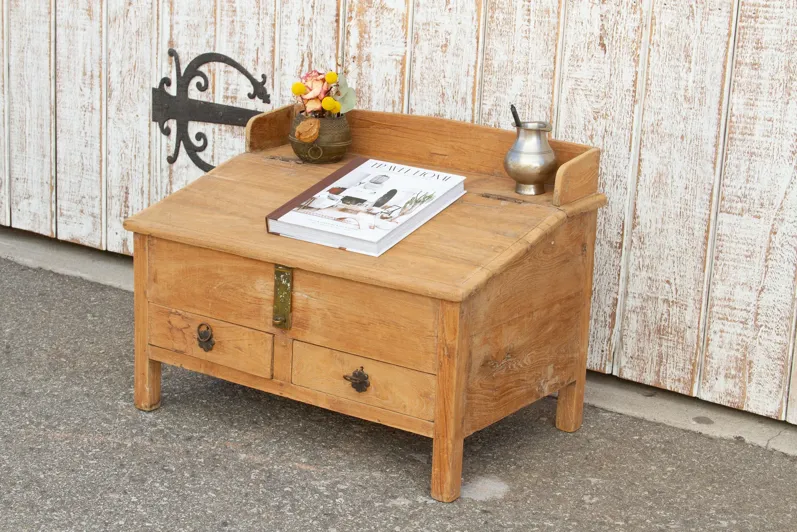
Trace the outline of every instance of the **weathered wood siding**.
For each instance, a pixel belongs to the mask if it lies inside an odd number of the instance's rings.
[[[739,13],[726,142],[716,225],[715,249],[708,306],[707,338],[699,396],[705,399],[779,418],[784,415],[792,349],[797,261],[797,181],[795,174],[797,155],[797,2],[781,0],[742,0]],[[797,411],[791,410],[791,420],[797,422]]]
[[[438,116],[510,128],[509,103],[515,103],[526,118],[551,120],[556,137],[602,148],[600,187],[610,198],[598,221],[589,365],[593,369],[797,424],[797,361],[794,357],[797,301],[797,8],[795,0],[720,0],[669,2],[662,0],[427,0],[213,0],[202,6],[183,0],[44,0],[40,2],[0,0],[0,224],[126,254],[132,253],[131,237],[121,226],[122,219],[196,179],[201,173],[183,153],[173,166],[165,162],[175,145],[150,122],[150,91],[162,77],[176,74],[167,48],[176,47],[185,65],[198,54],[214,50],[234,57],[257,77],[266,74],[271,106],[247,99],[248,82],[229,67],[208,67],[209,90],[190,89],[191,97],[263,110],[291,102],[290,83],[309,68],[343,68],[358,94],[360,108]],[[243,148],[242,128],[192,124],[191,139],[203,132],[209,144],[202,157],[215,165]]]

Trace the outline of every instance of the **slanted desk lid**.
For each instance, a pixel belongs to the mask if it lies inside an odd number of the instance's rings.
[[[299,164],[288,145],[259,152],[240,154],[186,187],[124,222],[127,229],[139,233],[342,278],[452,301],[461,300],[564,221],[567,216],[565,210],[552,206],[550,192],[540,196],[524,197],[513,194],[514,182],[508,178],[466,173],[465,187],[468,193],[383,255],[377,258],[268,234],[265,229],[265,216],[336,169],[334,164],[317,165]],[[337,166],[342,166],[356,156],[350,155]]]

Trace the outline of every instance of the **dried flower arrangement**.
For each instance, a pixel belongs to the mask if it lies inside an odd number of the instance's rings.
[[[345,76],[332,71],[322,73],[315,69],[303,75],[300,80],[292,84],[292,93],[298,97],[304,108],[306,114],[317,118],[338,116],[352,110],[355,105],[355,94],[353,89],[346,84]]]
[[[324,73],[317,70],[312,70],[301,76],[299,81],[294,82],[291,89],[303,109],[297,113],[292,128],[290,139],[294,150],[301,159],[307,162],[329,162],[340,160],[351,143],[351,134],[344,114],[355,107],[355,92],[347,83],[344,75],[331,71]]]

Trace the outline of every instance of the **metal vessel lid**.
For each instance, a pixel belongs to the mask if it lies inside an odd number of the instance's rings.
[[[547,132],[552,132],[552,126],[549,122],[541,121],[530,121],[528,122],[521,122],[521,125],[520,129],[531,130],[535,130]]]

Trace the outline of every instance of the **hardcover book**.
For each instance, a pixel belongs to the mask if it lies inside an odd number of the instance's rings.
[[[267,229],[270,233],[374,256],[379,256],[465,194],[463,176],[393,163],[374,159],[356,158],[267,216]]]

